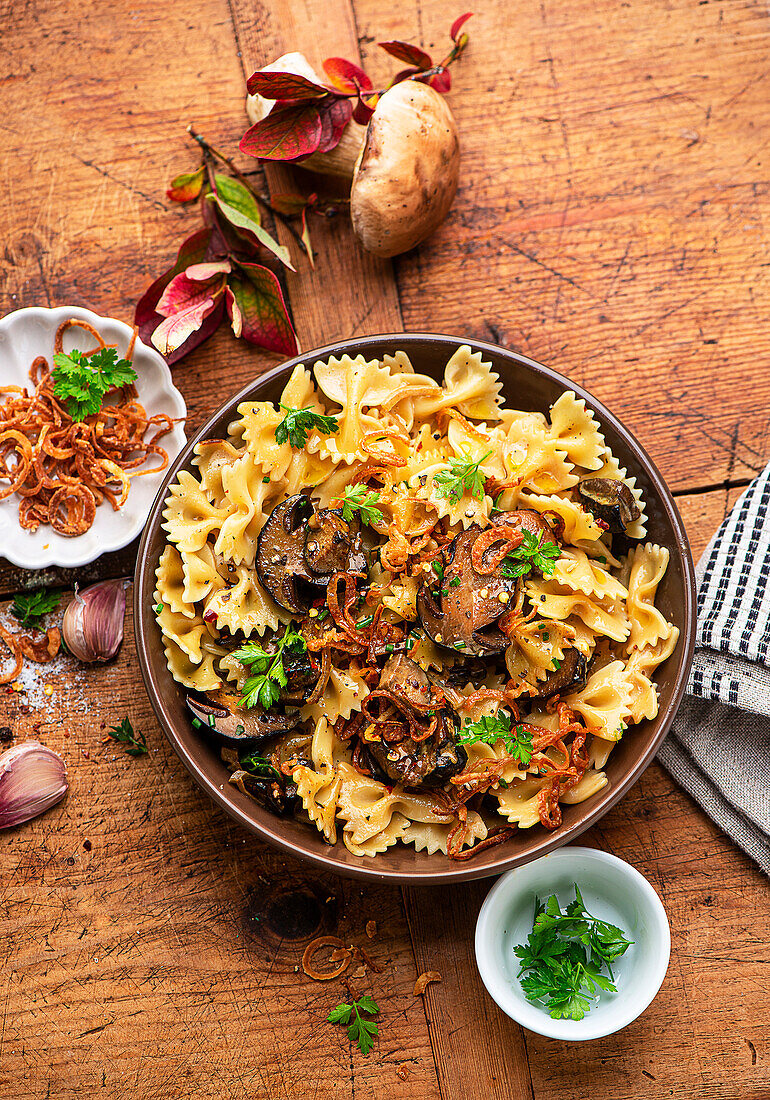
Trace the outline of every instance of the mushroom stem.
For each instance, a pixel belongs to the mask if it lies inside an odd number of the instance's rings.
[[[297,166],[322,174],[346,180],[350,182],[366,136],[366,128],[351,120],[346,126],[339,144],[327,153],[316,153],[298,162]],[[259,71],[290,73],[302,76],[318,84],[323,82],[302,53],[294,52],[283,55]],[[246,96],[246,112],[253,125],[265,118],[275,106],[274,102],[256,94]]]

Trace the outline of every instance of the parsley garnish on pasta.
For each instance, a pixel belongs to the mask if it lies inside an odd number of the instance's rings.
[[[334,417],[320,414],[311,409],[299,409],[281,404],[279,408],[285,412],[284,418],[275,428],[275,438],[278,443],[289,443],[294,449],[302,449],[306,444],[310,431],[317,428],[322,434],[335,434],[339,429],[338,420]]]

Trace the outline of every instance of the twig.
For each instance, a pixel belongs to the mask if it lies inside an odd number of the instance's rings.
[[[212,155],[226,165],[237,179],[247,188],[257,201],[261,205],[272,213],[277,220],[281,222],[296,240],[307,256],[308,250],[300,234],[282,213],[264,196],[252,186],[248,179],[235,165],[230,158],[212,146],[199,134],[195,130],[191,123],[186,130],[202,149],[208,172],[210,185],[215,190],[208,158]]]

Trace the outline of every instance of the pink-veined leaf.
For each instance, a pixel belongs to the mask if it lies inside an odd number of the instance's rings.
[[[239,211],[245,216],[258,224],[261,224],[260,210],[256,199],[252,192],[242,183],[238,180],[226,175],[217,173],[214,178],[218,197],[229,206]]]
[[[466,22],[473,14],[472,12],[468,12],[455,19],[450,30],[450,38],[456,42],[461,29]]]
[[[291,256],[288,249],[275,240],[263,227],[241,212],[227,203],[226,203],[217,195],[216,202],[219,209],[226,219],[234,226],[251,234],[267,249],[272,253],[292,272],[296,270],[291,260]]]
[[[335,148],[339,143],[345,128],[353,113],[353,108],[349,99],[331,99],[328,105],[321,109],[322,132],[318,147],[318,152],[327,152]]]
[[[450,92],[451,88],[451,72],[447,69],[442,69],[441,71],[431,76],[428,82],[430,86],[436,91],[442,94],[446,94]]]
[[[289,356],[295,355],[298,351],[296,336],[289,317],[279,282],[273,272],[260,265],[243,263],[238,265],[238,271],[230,276],[228,282],[241,318],[242,337],[254,345]]]
[[[141,297],[136,307],[134,320],[139,330],[140,337],[145,343],[149,343],[153,332],[164,318],[157,311],[156,307],[164,291],[173,278],[188,266],[202,262],[206,256],[212,240],[212,230],[208,228],[201,228],[183,242],[179,249],[174,266],[154,281]]]
[[[213,294],[208,295],[165,318],[152,334],[151,342],[163,356],[169,356],[179,349],[188,340],[190,336],[201,328],[205,319],[216,307],[217,299]]]
[[[267,99],[274,100],[280,100],[305,101],[320,98],[329,93],[327,88],[297,74],[258,70],[247,80],[247,89],[250,94],[258,94]]]
[[[271,196],[271,202],[277,211],[287,216],[298,215],[308,204],[308,199],[304,196],[298,193],[279,193]]]
[[[326,59],[323,63],[323,67],[331,85],[339,91],[350,94],[356,94],[359,90],[366,91],[373,91],[373,85],[369,77],[361,68],[344,58],[334,57]]]
[[[322,124],[318,108],[314,105],[297,106],[282,105],[273,108],[267,116],[247,130],[239,144],[240,151],[256,158],[281,161],[293,161],[310,155],[317,150],[321,138]]]
[[[431,68],[433,63],[431,56],[419,47],[399,40],[384,41],[377,44],[388,53],[399,60],[420,70],[425,70]]]
[[[192,265],[173,277],[163,292],[156,306],[156,312],[166,318],[191,310],[199,303],[205,301],[224,287],[224,275],[231,271],[230,261],[214,261]]]
[[[307,206],[301,211],[301,219],[302,229],[301,238],[306,250],[308,261],[312,269],[315,270],[314,254],[310,237],[307,216]]]
[[[192,201],[198,197],[202,189],[205,171],[202,165],[196,172],[181,174],[174,178],[166,192],[167,197],[173,201],[183,203]]]

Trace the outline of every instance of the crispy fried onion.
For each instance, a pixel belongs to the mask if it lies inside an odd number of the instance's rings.
[[[363,649],[368,648],[370,638],[362,632],[351,616],[350,609],[357,597],[356,586],[356,577],[349,573],[338,573],[333,574],[327,585],[327,601],[330,613],[336,624],[340,629],[350,640]],[[338,592],[340,580],[344,585],[343,603],[340,605]]]
[[[0,674],[0,684],[6,684],[14,681],[22,669],[24,656],[37,663],[47,663],[55,657],[59,650],[61,637],[58,628],[51,628],[46,631],[41,638],[35,638],[28,634],[16,634],[0,624],[0,637],[10,651],[13,658],[14,663],[10,670]]]
[[[106,499],[116,512],[124,505],[129,492],[130,478],[160,471],[168,465],[168,454],[157,442],[173,428],[174,420],[164,413],[149,417],[131,385],[114,392],[111,402],[83,421],[73,421],[62,401],[56,397],[51,369],[43,356],[36,357],[29,372],[33,392],[14,386],[0,387],[0,501],[15,494],[19,497],[19,525],[33,531],[46,524],[63,537],[77,537],[89,529],[94,521],[97,507]],[[54,354],[62,352],[64,333],[71,328],[83,329],[97,344],[83,355],[87,357],[107,346],[97,330],[88,323],[72,317],[59,326],[54,341]],[[130,362],[136,337],[135,332],[125,356]],[[139,470],[152,455],[159,460],[153,465]]]
[[[347,969],[353,957],[353,949],[345,946],[344,942],[336,936],[326,935],[312,940],[306,947],[302,957],[302,968],[305,974],[313,980],[322,981],[332,980],[342,975]],[[334,968],[329,970],[319,970],[313,964],[313,957],[324,948],[331,948],[330,961],[340,964]]]
[[[409,440],[399,429],[383,425],[381,428],[365,433],[361,441],[361,448],[376,465],[390,467],[405,467],[407,459],[398,453],[397,446],[400,442],[403,449],[408,452]]]
[[[331,654],[329,646],[325,646],[320,649],[321,655],[321,665],[319,673],[319,678],[312,692],[305,700],[305,706],[317,703],[323,696],[331,671]]]
[[[507,523],[487,528],[482,531],[475,540],[471,552],[471,563],[476,572],[482,575],[489,575],[494,573],[508,554],[523,542],[524,535],[520,525]],[[497,543],[502,544],[495,551],[491,550]]]
[[[390,744],[397,744],[409,739],[416,743],[424,742],[437,733],[439,722],[435,701],[428,702],[423,710],[390,689],[376,688],[362,701],[361,711],[374,728],[367,729],[363,734],[363,740],[380,740]]]

